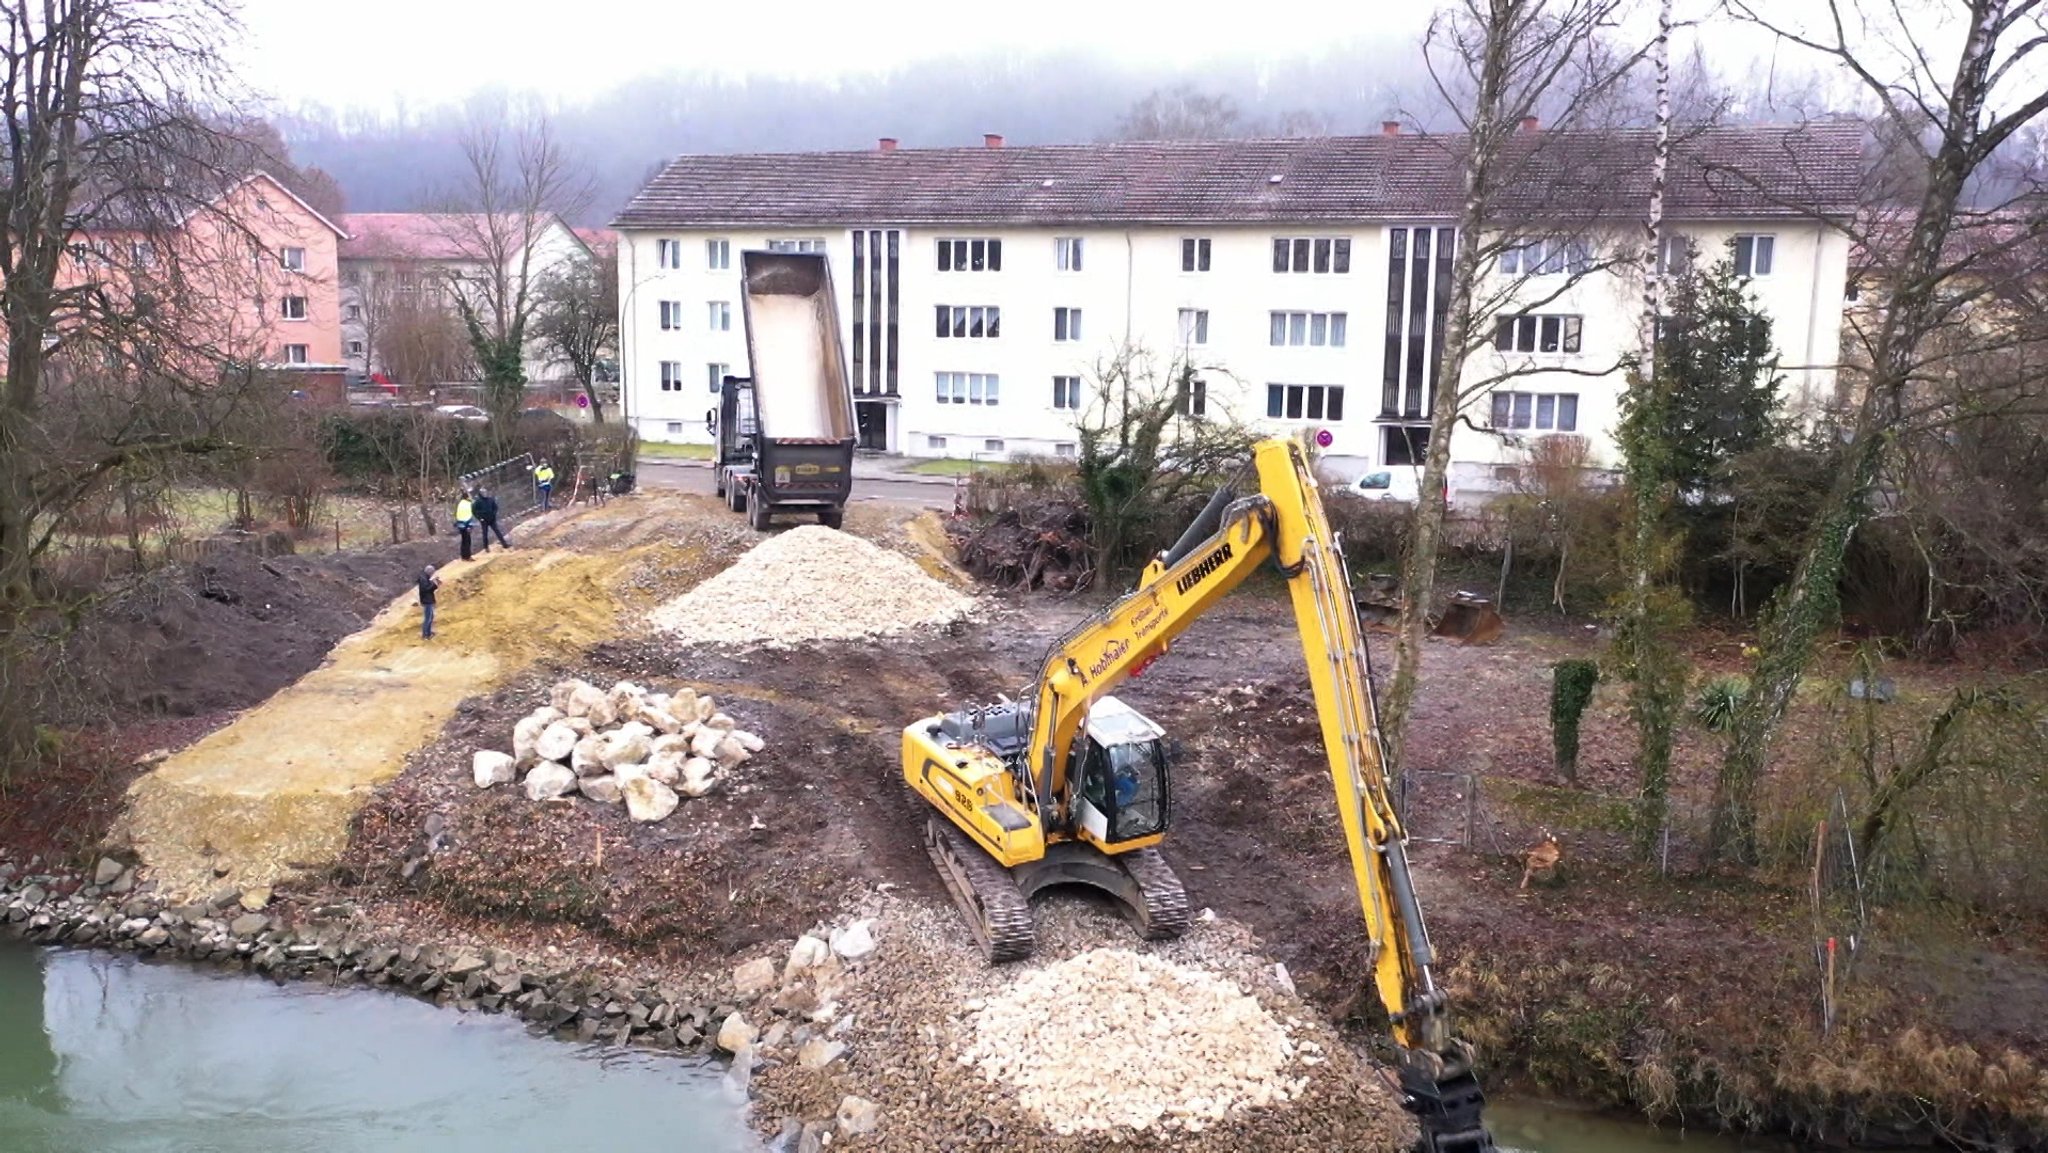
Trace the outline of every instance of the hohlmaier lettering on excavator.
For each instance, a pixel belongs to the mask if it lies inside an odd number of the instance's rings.
[[[1176,592],[1183,595],[1210,575],[1233,556],[1232,547],[1229,542],[1225,542],[1203,560],[1194,568],[1180,577],[1176,583]]]
[[[1093,678],[1100,677],[1114,661],[1121,657],[1129,648],[1128,643],[1120,639],[1115,639],[1107,643],[1100,658],[1089,668],[1089,676]]]

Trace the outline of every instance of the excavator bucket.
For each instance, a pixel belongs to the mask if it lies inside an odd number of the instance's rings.
[[[1497,639],[1504,630],[1504,620],[1490,599],[1460,591],[1452,597],[1444,613],[1432,631],[1433,635],[1454,640],[1462,644],[1488,644]]]

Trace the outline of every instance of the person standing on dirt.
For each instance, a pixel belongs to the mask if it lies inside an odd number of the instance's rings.
[[[475,526],[473,501],[468,491],[464,490],[461,494],[455,507],[454,516],[455,526],[460,536],[460,558],[465,561],[472,560],[472,531]]]
[[[436,591],[440,584],[432,566],[423,567],[417,580],[418,600],[423,612],[422,631],[423,640],[432,639],[436,607]]]
[[[543,512],[551,511],[551,494],[555,473],[547,459],[542,459],[532,473],[537,489],[540,505]]]
[[[474,510],[480,529],[480,537],[484,552],[489,553],[493,533],[504,548],[509,549],[510,545],[499,524],[499,509],[497,501],[487,490],[480,488],[475,491]]]

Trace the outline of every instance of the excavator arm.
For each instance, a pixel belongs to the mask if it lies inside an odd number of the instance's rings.
[[[1409,867],[1378,722],[1365,645],[1339,544],[1328,524],[1311,468],[1299,443],[1275,439],[1257,445],[1252,464],[1258,491],[1242,497],[1222,489],[1178,542],[1149,566],[1138,590],[1054,645],[1038,682],[1028,762],[1042,821],[1057,828],[1064,815],[1051,810],[1070,794],[1065,775],[1091,702],[1155,659],[1211,606],[1269,559],[1285,578],[1308,668],[1337,804],[1367,930],[1371,978],[1400,1048],[1403,1103],[1420,1120],[1424,1153],[1491,1153],[1494,1147],[1482,1120],[1483,1096],[1472,1071],[1470,1049],[1450,1035],[1444,994],[1433,977],[1434,956]]]

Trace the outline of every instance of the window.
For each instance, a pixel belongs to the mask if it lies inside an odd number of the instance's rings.
[[[1077,376],[1054,376],[1053,381],[1053,408],[1057,410],[1077,410],[1080,406],[1081,378]]]
[[[1343,400],[1344,388],[1340,386],[1268,384],[1267,416],[1274,419],[1339,421],[1343,418]]]
[[[681,242],[677,239],[657,239],[657,266],[663,269],[679,269],[681,265]]]
[[[937,305],[936,310],[936,337],[941,338],[992,339],[1000,336],[1000,308],[993,306],[957,306]]]
[[[806,238],[802,239],[772,239],[767,242],[767,249],[772,252],[793,253],[824,253],[826,249],[826,240],[819,238]]]
[[[1696,246],[1692,238],[1682,233],[1665,233],[1660,239],[1657,263],[1658,275],[1669,275],[1682,273],[1695,262]]]
[[[936,399],[939,404],[966,404],[995,406],[999,403],[999,378],[996,374],[941,372],[936,374]]]
[[[280,262],[283,268],[290,271],[304,271],[305,267],[306,251],[304,247],[285,246],[280,249]]]
[[[1736,275],[1744,277],[1760,277],[1771,275],[1774,255],[1774,235],[1743,235],[1735,236],[1732,242],[1734,256],[1734,268]]]
[[[729,331],[731,326],[731,307],[729,302],[719,301],[710,301],[708,307],[709,327],[711,331],[718,332]]]
[[[1570,432],[1576,431],[1578,395],[1574,393],[1537,393],[1514,391],[1497,391],[1492,394],[1490,425],[1496,429],[1504,429]]]
[[[718,362],[707,363],[708,390],[714,395],[721,391],[724,378],[731,373],[730,364]]]
[[[1574,315],[1520,314],[1515,316],[1498,318],[1496,325],[1495,349],[1504,352],[1536,352],[1552,354],[1575,354],[1582,350],[1582,318]]]
[[[682,387],[682,363],[677,361],[660,361],[660,390],[665,391],[680,391]]]
[[[707,268],[711,270],[726,270],[730,268],[730,241],[726,239],[706,239],[706,250]]]
[[[990,438],[984,440],[984,452],[999,453],[1005,451],[1005,443],[1003,439]]]
[[[1269,313],[1271,346],[1288,346],[1341,347],[1345,346],[1349,315],[1340,313],[1277,312]]]
[[[1549,239],[1523,242],[1505,247],[1498,259],[1499,273],[1510,276],[1532,276],[1551,275],[1569,272],[1574,275],[1582,275],[1590,271],[1593,263],[1590,249],[1584,242]]]
[[[295,364],[309,363],[309,350],[307,344],[286,344],[284,348],[284,359],[286,363]]]
[[[1209,314],[1207,310],[1191,309],[1180,309],[1178,315],[1179,342],[1184,346],[1206,345],[1208,339],[1209,321]]]
[[[1056,458],[1071,459],[1077,457],[1077,444],[1073,442],[1056,442],[1054,446],[1054,454]]]
[[[1054,341],[1059,342],[1076,342],[1081,340],[1081,327],[1082,313],[1080,308],[1055,308]]]
[[[670,421],[665,424],[667,434],[674,435],[679,435],[683,433],[684,429],[684,423],[679,421]]]
[[[998,239],[942,239],[936,241],[938,272],[1001,271],[1002,241]]]
[[[1183,238],[1181,242],[1181,267],[1183,272],[1208,272],[1211,267],[1211,238]]]
[[[307,318],[307,298],[303,296],[283,296],[281,300],[281,314],[284,319],[291,320],[303,320]]]
[[[1056,252],[1057,268],[1062,271],[1081,271],[1083,267],[1083,237],[1062,237],[1056,239]]]
[[[364,354],[365,346],[363,341],[359,340],[352,340],[348,342],[347,351],[350,356],[360,356]]]
[[[927,443],[927,448],[935,450],[943,450],[947,448],[947,438],[944,436],[932,435],[926,437]]]
[[[1185,382],[1176,403],[1177,411],[1184,416],[1200,418],[1206,415],[1206,382],[1200,378],[1189,378]]]
[[[1348,274],[1350,269],[1351,237],[1276,237],[1273,242],[1273,270],[1277,273],[1329,273]]]
[[[348,321],[360,321],[362,317],[361,305],[351,303],[344,308],[344,319]]]
[[[660,301],[659,306],[659,326],[662,331],[680,331],[683,327],[682,305],[680,301]],[[713,320],[714,328],[717,322]]]

